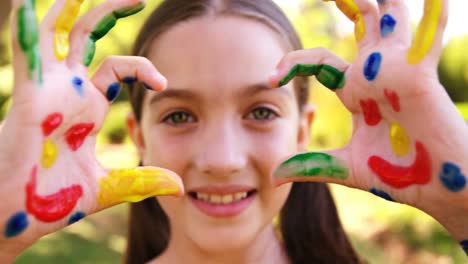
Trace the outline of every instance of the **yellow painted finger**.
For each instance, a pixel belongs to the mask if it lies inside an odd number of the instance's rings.
[[[344,14],[352,21],[355,23],[355,36],[357,41],[361,41],[364,36],[366,32],[366,27],[363,15],[358,5],[352,0],[322,0],[327,2],[330,1],[335,1],[336,5],[341,11]]]
[[[84,0],[67,0],[62,10],[58,16],[55,25],[54,46],[55,54],[58,60],[64,60],[68,56],[69,50],[69,34],[78,16],[80,9],[81,5]]]
[[[51,168],[54,163],[57,157],[58,153],[58,149],[56,145],[49,139],[47,139],[44,144],[43,147],[41,158],[41,162],[43,167],[46,168]]]
[[[397,123],[393,123],[391,126],[390,131],[389,137],[390,137],[391,146],[393,150],[397,156],[403,156],[407,154],[409,152],[411,145],[410,139],[405,130],[402,126]]]
[[[137,202],[153,196],[164,195],[178,195],[183,193],[183,186],[179,178],[172,171],[154,167],[141,167],[143,168],[129,169],[111,170],[107,176],[100,179],[99,182],[99,191],[97,197],[98,203],[102,206],[108,206],[124,202]]]
[[[420,62],[429,52],[434,42],[436,36],[442,13],[443,4],[443,0],[426,0],[424,8],[424,14],[422,19],[419,25],[411,47],[408,52],[408,62],[411,64],[416,64]]]

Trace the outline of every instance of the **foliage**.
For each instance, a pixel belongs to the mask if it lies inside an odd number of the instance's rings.
[[[468,53],[466,53],[466,49],[468,46],[468,36],[464,36],[462,37],[453,38],[445,47],[442,55],[438,70],[440,80],[446,89],[453,101],[458,102],[468,102]]]

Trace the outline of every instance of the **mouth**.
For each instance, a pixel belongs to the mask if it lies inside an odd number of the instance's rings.
[[[250,197],[256,193],[258,191],[254,190],[250,190],[252,191],[234,192],[236,193],[224,194],[217,194],[201,192],[188,192],[188,195],[193,198],[197,200],[203,201],[214,205],[226,205],[235,203],[241,201]]]
[[[245,211],[253,202],[257,194],[257,190],[247,190],[243,191],[239,191],[227,193],[214,192],[194,191],[189,191],[188,195],[190,199],[197,209],[206,215],[211,217],[220,218],[233,217],[238,215]]]

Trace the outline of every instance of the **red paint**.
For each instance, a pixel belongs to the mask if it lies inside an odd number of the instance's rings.
[[[373,156],[369,158],[368,163],[369,166],[372,170],[384,183],[396,188],[402,188],[407,187],[413,184],[425,184],[429,182],[432,174],[431,161],[428,152],[422,143],[416,142],[415,149],[416,147],[416,156],[413,164],[407,167],[394,165],[378,156]]]
[[[84,124],[86,123],[83,123],[72,126],[65,134],[66,141],[72,150],[72,151],[76,151],[83,143],[85,139],[92,130],[94,128],[94,124],[92,123]]]
[[[68,215],[73,209],[77,203],[78,199],[82,196],[83,193],[81,185],[73,185],[69,187],[60,189],[57,193],[41,196],[36,193],[36,186],[37,166],[35,166],[32,171],[30,180],[26,186],[26,209],[39,220],[46,222],[53,222],[61,219]]]
[[[360,104],[364,114],[365,122],[370,126],[374,126],[378,124],[382,119],[382,117],[378,106],[376,100],[370,98],[366,100],[360,100]]]
[[[396,112],[400,112],[401,108],[400,107],[400,103],[398,94],[394,91],[388,89],[384,89],[384,92],[385,96],[391,105],[394,111]]]
[[[42,123],[42,129],[43,135],[47,137],[48,136],[58,127],[59,127],[63,120],[63,118],[62,114],[58,113],[53,113],[46,117],[46,118]]]

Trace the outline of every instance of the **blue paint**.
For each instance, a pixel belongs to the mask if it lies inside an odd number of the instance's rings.
[[[73,87],[77,92],[80,96],[84,96],[84,89],[83,85],[84,83],[82,79],[78,77],[74,77],[72,80],[72,83]]]
[[[143,82],[143,86],[147,89],[149,90],[153,90],[153,88],[149,85],[147,83]]]
[[[364,66],[364,74],[365,78],[369,81],[374,81],[377,76],[380,69],[382,59],[382,55],[378,52],[373,52],[367,59]]]
[[[465,253],[468,255],[468,240],[464,240],[460,242],[460,244]]]
[[[375,188],[371,188],[369,191],[373,194],[379,197],[389,201],[395,202],[395,200],[387,193],[381,190]]]
[[[120,92],[121,88],[121,87],[120,83],[114,83],[110,85],[106,93],[106,96],[109,101],[112,102],[116,99]]]
[[[443,185],[451,191],[456,192],[463,190],[465,187],[467,182],[466,178],[461,172],[459,167],[453,163],[449,162],[445,162],[442,166],[442,169],[439,176],[441,181]]]
[[[122,79],[122,82],[126,84],[130,84],[129,85],[133,84],[138,80],[134,77],[126,77]]]
[[[16,236],[23,232],[27,227],[29,224],[28,220],[27,215],[24,211],[20,211],[12,216],[7,222],[5,230],[5,236],[8,238]]]
[[[77,222],[86,216],[87,215],[83,212],[77,212],[71,216],[68,222],[68,225],[70,225]]]
[[[386,3],[386,0],[377,0],[378,3],[382,5]]]
[[[397,23],[395,19],[390,15],[389,14],[385,14],[381,19],[380,21],[381,35],[382,37],[386,37],[387,36],[394,31],[395,27]]]

